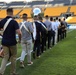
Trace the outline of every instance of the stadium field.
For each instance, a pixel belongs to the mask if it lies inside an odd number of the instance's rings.
[[[47,50],[46,51],[46,52],[42,54],[40,59],[33,59],[32,57],[32,59],[34,63],[33,65],[29,66],[27,66],[27,61],[25,57],[25,67],[24,69],[20,68],[20,63],[18,59],[17,64],[17,70],[19,74],[20,75],[75,75],[76,73],[76,30],[72,30],[68,32],[67,37],[63,40],[61,41],[51,49]],[[4,75],[9,75],[10,67],[11,66],[7,66],[6,70]],[[17,57],[19,57],[21,52],[21,47],[19,43],[18,46],[18,53]],[[0,61],[1,63],[1,59],[0,57]]]

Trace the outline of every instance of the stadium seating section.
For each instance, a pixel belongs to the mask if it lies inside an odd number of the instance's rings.
[[[6,15],[6,10],[0,10],[0,18],[4,18]]]
[[[68,6],[63,6],[59,7],[52,7],[46,8],[46,10],[44,12],[44,17],[45,15],[54,16],[60,16],[62,12],[63,13],[66,13],[68,8]]]
[[[74,12],[74,15],[76,15],[76,6],[71,6],[70,11],[70,12]]]
[[[61,13],[66,13],[67,12],[69,6],[61,6],[61,7],[47,7],[47,8],[45,8],[45,11],[43,7],[42,9],[44,13],[44,17],[45,15],[53,16],[56,17],[56,16],[60,16],[61,15]],[[29,18],[31,18],[32,8],[26,8],[24,10],[21,11],[21,9],[14,9],[14,16],[17,15],[19,13],[19,16],[21,16],[23,13],[27,13]],[[73,5],[70,7],[70,12],[73,12],[74,13],[74,16],[73,16],[70,18],[70,16],[67,21],[68,23],[76,23],[76,5]],[[2,19],[3,18],[6,16],[6,9],[2,9],[0,10],[0,18]],[[18,22],[21,22],[22,21],[22,19],[16,19]],[[32,19],[29,19],[28,21],[32,21]],[[20,11],[21,11],[21,12]],[[20,13],[19,12],[20,12]]]

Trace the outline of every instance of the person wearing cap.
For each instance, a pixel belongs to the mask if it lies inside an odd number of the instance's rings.
[[[27,63],[28,65],[32,65],[33,63],[31,60],[31,56],[32,42],[32,38],[31,33],[33,33],[33,28],[32,23],[31,23],[27,21],[27,16],[28,16],[25,12],[22,16],[23,20],[24,21],[20,23],[20,27],[22,34],[21,41],[22,51],[20,61],[20,67],[23,68],[25,67],[24,62],[25,56],[27,52]]]
[[[17,45],[16,37],[16,33],[18,33],[19,39],[19,43],[21,40],[21,31],[20,31],[18,23],[13,19],[13,9],[11,8],[9,8],[5,11],[7,12],[7,16],[3,19],[1,20],[0,24],[0,28],[3,28],[3,30],[8,20],[11,19],[7,25],[7,27],[3,33],[3,34],[2,38],[3,36],[2,40],[2,44],[4,52],[4,57],[3,57],[0,69],[0,75],[3,75],[5,71],[7,62],[8,62],[9,59],[11,62],[10,75],[18,75],[18,73],[16,73],[16,61],[17,51],[17,47],[16,43]]]

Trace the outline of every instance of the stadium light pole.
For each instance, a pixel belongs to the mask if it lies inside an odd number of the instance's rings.
[[[15,16],[19,16],[17,15],[22,16],[20,15],[19,15],[23,10],[26,6],[27,4],[28,6],[28,2],[32,2],[32,0],[24,0],[24,3],[26,3],[22,8]]]
[[[73,0],[70,0],[70,3],[68,9],[70,10]]]
[[[73,0],[70,0],[70,7],[72,4]]]
[[[44,0],[48,3],[45,4],[45,8],[46,10],[46,6],[47,8],[50,1],[51,2],[54,0]]]
[[[30,2],[32,2],[32,0],[24,0],[24,3],[27,3],[24,5],[24,9],[26,5]]]
[[[4,2],[0,9],[0,10],[4,8],[3,7],[7,4]]]
[[[33,1],[31,0],[26,0],[27,3]]]
[[[47,3],[46,2],[45,7],[47,7],[50,1],[51,2],[54,0],[44,0],[48,2]]]
[[[0,10],[4,8],[3,7],[7,4],[11,3],[13,1],[11,0],[2,0],[3,4],[1,8],[0,9]]]

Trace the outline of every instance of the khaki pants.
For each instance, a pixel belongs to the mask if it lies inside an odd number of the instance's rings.
[[[16,60],[17,50],[17,46],[15,44],[14,46],[10,46],[6,47],[8,46],[3,46],[4,52],[4,59],[3,57],[0,69],[0,73],[3,74],[6,68],[6,64],[7,64],[9,58],[10,58],[11,64],[11,69],[10,67],[11,72],[10,70],[11,73],[15,73],[16,69]],[[11,57],[10,55],[11,53]]]

